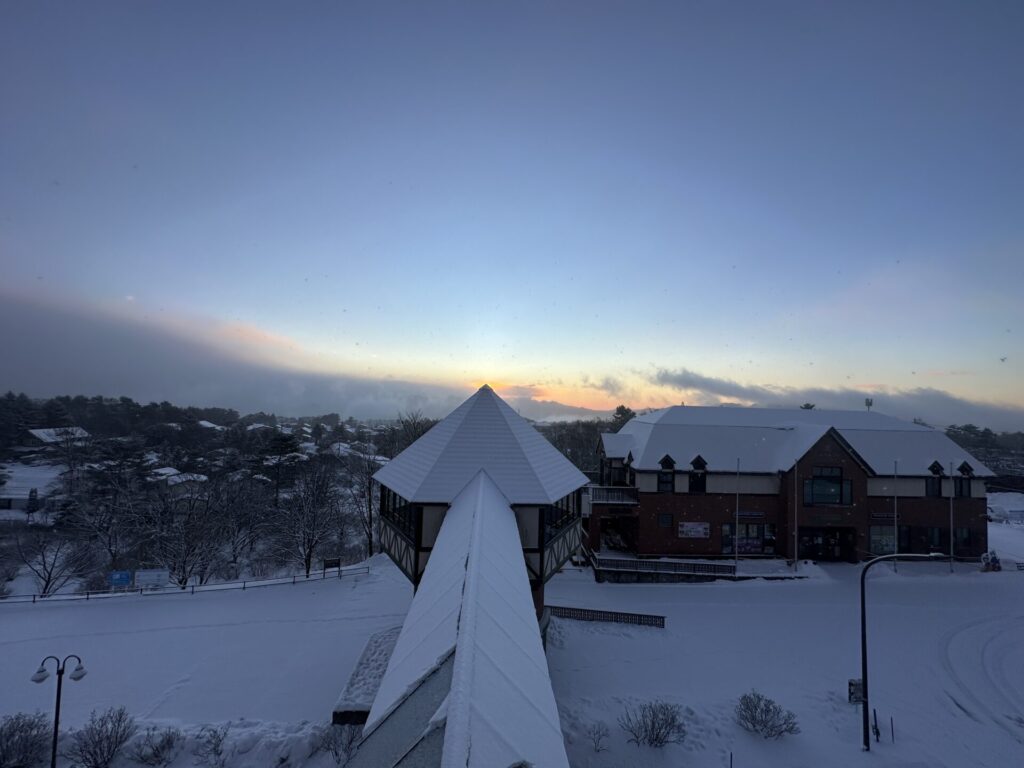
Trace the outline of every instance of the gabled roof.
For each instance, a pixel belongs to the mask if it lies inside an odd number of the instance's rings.
[[[512,504],[551,504],[588,483],[588,478],[485,384],[477,392],[413,444],[374,475],[376,480],[412,503],[449,503],[480,470],[484,469]]]
[[[875,475],[891,475],[897,460],[900,475],[929,475],[929,465],[936,461],[946,468],[952,460],[956,469],[965,459],[974,469],[975,477],[991,476],[991,472],[975,458],[958,446],[942,432],[929,427],[896,419],[876,412],[754,408],[675,406],[633,418],[616,435],[603,435],[606,456],[632,457],[631,466],[638,471],[660,470],[660,460],[668,453],[680,468],[686,466],[699,454],[704,458],[710,471],[734,471],[739,458],[742,471],[770,473],[787,470],[831,429]]]
[[[27,430],[31,435],[42,442],[48,444],[54,444],[68,439],[81,440],[89,437],[89,433],[80,427],[76,426],[60,427],[36,429]]]
[[[364,732],[368,735],[385,721],[420,684],[454,654],[450,690],[421,737],[443,724],[444,734],[440,766],[468,768],[525,764],[558,768],[568,766],[557,709],[541,639],[515,515],[507,499],[486,471],[480,469],[449,507],[375,699]]]

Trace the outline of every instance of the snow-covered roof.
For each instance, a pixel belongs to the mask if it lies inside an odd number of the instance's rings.
[[[166,466],[150,470],[149,473],[155,479],[165,479],[180,474],[179,470],[172,467]]]
[[[334,708],[334,712],[369,711],[372,705],[402,627],[397,626],[372,634],[368,640],[339,699]]]
[[[462,768],[519,765],[568,766],[558,714],[540,634],[515,516],[509,501],[486,471],[480,469],[453,501],[445,517],[368,718],[365,734],[372,732],[435,670],[455,653],[449,693],[430,722],[445,722],[441,766]]]
[[[512,504],[548,504],[556,501],[586,484],[589,480],[579,470],[485,384],[472,396],[403,452],[375,474],[375,479],[409,501],[424,503],[446,503],[451,501],[481,469],[485,469]]]
[[[183,483],[192,482],[200,483],[208,481],[208,477],[205,475],[197,473],[179,473],[167,478],[167,484],[170,486],[175,486]]]
[[[0,466],[0,474],[7,477],[6,483],[0,486],[0,498],[21,499],[27,499],[32,488],[36,489],[40,497],[45,496],[58,481],[64,470],[63,465],[51,464],[42,464],[30,465],[14,463]]]
[[[876,412],[805,409],[780,409],[675,406],[633,418],[617,434],[601,436],[606,457],[628,458],[634,470],[659,470],[663,457],[670,456],[678,468],[686,469],[698,455],[705,461],[709,471],[735,471],[737,458],[743,472],[774,472],[787,470],[829,430],[833,429],[876,475],[892,475],[894,461],[899,460],[899,475],[930,475],[929,467],[936,461],[948,468],[950,461],[956,469],[966,460],[977,476],[991,476],[991,471],[941,432],[930,427],[900,420]]]
[[[216,424],[206,420],[201,420],[198,422],[198,426],[209,429],[212,429],[218,431],[222,431],[226,430],[226,427]]]
[[[27,430],[31,435],[42,442],[48,444],[53,444],[58,443],[69,438],[76,440],[81,440],[89,437],[89,433],[80,427],[74,426],[69,427],[62,427],[35,429]]]

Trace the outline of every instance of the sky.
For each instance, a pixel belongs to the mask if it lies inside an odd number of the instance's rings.
[[[1024,141],[1024,5],[1017,2],[346,3],[178,2],[5,3],[0,6],[0,246],[1,387],[40,396],[79,392],[304,414],[315,408],[377,418],[414,407],[439,416],[484,382],[536,412],[721,403],[859,408],[872,395],[879,411],[946,424],[981,419],[994,428],[1024,429]]]

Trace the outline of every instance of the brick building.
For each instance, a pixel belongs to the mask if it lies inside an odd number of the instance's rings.
[[[764,555],[852,561],[894,551],[917,553],[950,552],[951,527],[956,557],[977,557],[987,549],[985,478],[993,473],[939,430],[872,412],[675,406],[634,418],[616,434],[603,434],[600,446],[600,481],[589,488],[590,511],[586,541],[593,551],[623,550],[639,556],[733,556],[735,543],[741,555]]]

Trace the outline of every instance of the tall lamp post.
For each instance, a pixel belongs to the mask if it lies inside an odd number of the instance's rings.
[[[81,659],[77,655],[71,654],[62,661],[56,656],[48,656],[43,659],[37,671],[32,675],[31,680],[36,683],[42,683],[50,676],[45,663],[52,658],[57,664],[57,685],[51,760],[51,768],[57,768],[57,751],[59,732],[59,721],[61,704],[62,682],[68,660],[75,659],[77,664],[68,677],[74,681],[80,681],[87,673]]]
[[[864,751],[870,751],[869,691],[868,684],[867,641],[865,587],[867,571],[874,565],[882,561],[899,558],[908,559],[929,560],[946,557],[941,553],[932,553],[930,554],[891,554],[879,556],[865,563],[860,579],[861,651],[862,681],[862,703],[863,747]]]

